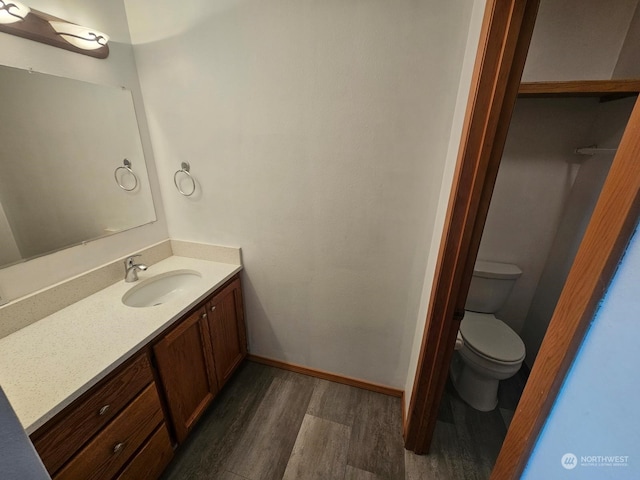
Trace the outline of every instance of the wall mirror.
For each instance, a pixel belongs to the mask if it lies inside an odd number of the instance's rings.
[[[82,81],[0,66],[0,189],[0,268],[155,221],[156,217],[131,92],[125,89],[87,83]],[[130,165],[130,171],[124,168],[125,158]]]

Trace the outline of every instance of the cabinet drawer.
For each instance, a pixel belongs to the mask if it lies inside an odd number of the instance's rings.
[[[61,470],[54,478],[58,480],[88,480],[109,479],[114,476],[145,441],[163,420],[163,414],[155,385],[153,382],[66,465]]]
[[[147,355],[143,354],[104,384],[89,392],[76,403],[68,413],[62,413],[63,417],[41,436],[36,434],[32,440],[43,462],[50,474],[54,474],[68,459],[117,414],[147,385],[153,381],[153,376]]]
[[[173,456],[173,450],[166,426],[163,422],[158,429],[131,461],[122,473],[117,478],[117,480],[157,480],[166,467],[169,463]]]

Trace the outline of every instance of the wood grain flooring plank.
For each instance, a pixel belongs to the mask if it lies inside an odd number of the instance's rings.
[[[460,399],[452,399],[452,408],[455,420],[456,433],[460,450],[471,457],[465,464],[474,465],[474,471],[478,473],[478,478],[485,479],[489,477],[496,460],[506,433],[506,428],[498,409],[488,412],[481,412],[472,408]]]
[[[274,378],[259,365],[249,362],[245,362],[214,401],[209,410],[204,414],[199,423],[187,440],[176,452],[175,458],[163,475],[163,480],[218,480],[224,472],[223,465],[243,433],[246,426],[251,420]]]
[[[356,468],[373,473],[387,480],[404,480],[404,447],[402,435],[402,424],[400,399],[360,389],[355,421],[352,430],[347,464]]]
[[[176,451],[176,458],[163,476],[165,480],[280,480],[284,474],[286,479],[342,478],[326,465],[343,465],[344,480],[406,480],[423,480],[484,480],[488,477],[505,434],[508,411],[502,408],[489,412],[477,412],[463,402],[452,387],[446,390],[435,431],[431,453],[427,456],[418,456],[404,451],[401,433],[401,409],[399,399],[251,362],[245,362],[219,395],[187,441]],[[501,400],[509,404],[517,403],[521,378],[504,385]],[[345,429],[351,432],[345,445]],[[342,445],[342,453],[338,452],[338,445]]]
[[[281,369],[274,367],[264,366],[270,369],[269,374],[274,376],[274,378],[278,378],[283,380],[287,380],[301,385],[307,387],[315,388],[320,379],[306,375],[286,370]]]
[[[349,426],[353,426],[357,409],[360,389],[351,386],[318,379],[308,408],[307,413],[311,415]]]
[[[225,465],[224,469],[251,480],[280,480],[285,470],[311,397],[313,390],[311,386],[279,378],[274,378],[250,422],[246,426],[241,437],[236,443],[234,449]]]
[[[372,473],[347,465],[344,480],[383,480],[382,478]]]
[[[216,480],[246,480],[245,478],[228,471],[224,471],[221,476],[216,478]]]
[[[476,472],[475,457],[467,439],[461,439],[458,435],[455,425],[438,421],[435,427],[431,450],[428,455],[417,455],[412,452],[405,450],[405,470],[406,480],[487,480]]]
[[[347,452],[351,430],[348,426],[310,415],[305,415],[282,480],[343,480],[345,475]]]

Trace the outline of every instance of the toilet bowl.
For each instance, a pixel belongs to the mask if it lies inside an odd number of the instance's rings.
[[[506,324],[491,314],[466,311],[460,327],[456,353],[451,364],[451,378],[455,388],[463,400],[476,409],[482,411],[492,411],[497,405],[498,401],[497,396],[499,381],[509,378],[519,371],[525,356],[525,346],[519,336]]]

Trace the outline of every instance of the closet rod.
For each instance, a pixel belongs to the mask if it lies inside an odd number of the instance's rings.
[[[615,148],[599,148],[596,146],[590,146],[588,147],[582,147],[574,149],[574,153],[584,155],[592,155],[604,153],[607,154],[615,154],[618,150]]]

